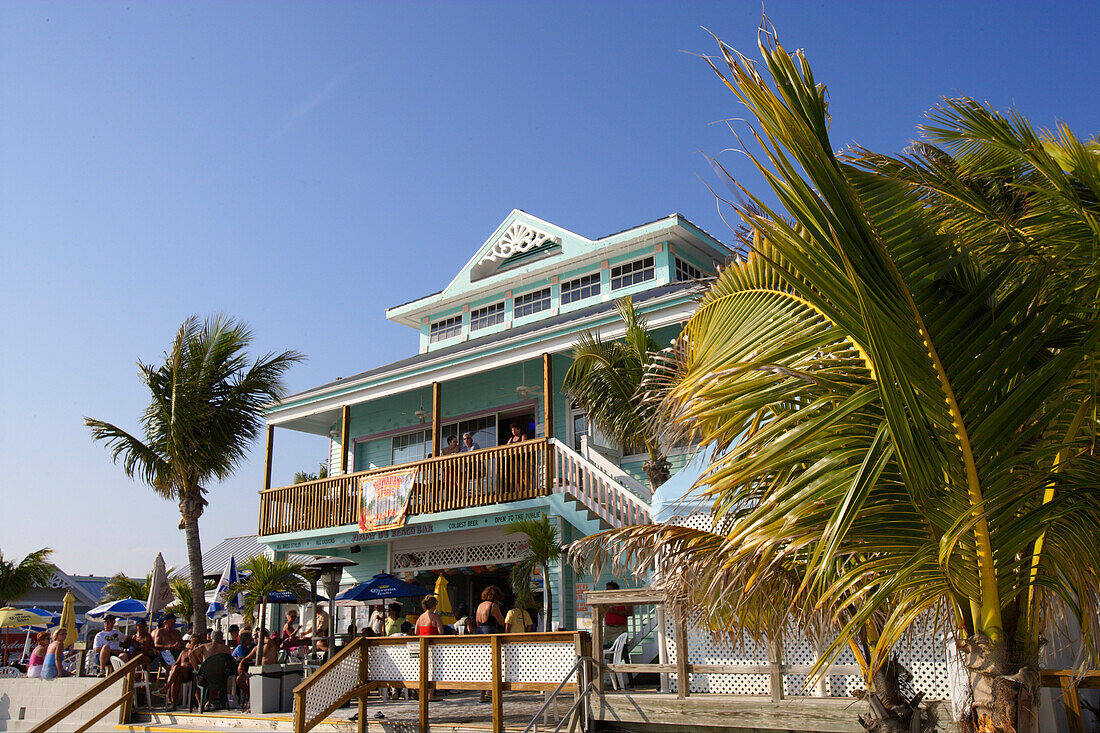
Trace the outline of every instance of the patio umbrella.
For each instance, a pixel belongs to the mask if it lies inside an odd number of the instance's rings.
[[[398,579],[387,573],[377,574],[371,579],[337,595],[336,600],[337,605],[348,606],[363,606],[367,601],[391,598],[405,598],[428,595],[429,591],[423,588]]]
[[[173,601],[174,596],[168,582],[166,566],[162,554],[158,553],[155,559],[152,574],[150,578],[147,606],[150,617],[166,608]]]
[[[133,598],[127,598],[102,604],[85,613],[86,619],[101,620],[108,614],[120,619],[132,619],[145,618],[148,614],[146,602]]]
[[[307,596],[300,600],[296,598],[293,594],[287,591],[272,591],[267,596],[267,603],[273,603],[297,605],[309,602],[313,600],[324,601],[328,599],[318,594],[314,594],[312,598]]]
[[[206,614],[208,618],[215,620],[228,615],[231,609],[241,610],[242,605],[241,593],[229,597],[229,588],[239,582],[239,578],[234,558],[231,554],[216,587],[214,597],[208,607]]]
[[[437,597],[437,606],[436,611],[439,613],[444,624],[453,624],[455,620],[449,595],[448,588],[449,583],[444,574],[440,573],[437,577],[434,589],[434,593]]]
[[[0,628],[11,628],[35,626],[45,626],[51,624],[55,615],[50,612],[39,609],[23,609],[11,607],[0,608]]]
[[[63,606],[59,621],[59,625],[67,631],[65,646],[66,648],[72,646],[77,640],[77,629],[75,607],[75,596],[70,592],[66,592],[63,601]]]

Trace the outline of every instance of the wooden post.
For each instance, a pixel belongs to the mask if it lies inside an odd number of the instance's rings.
[[[135,677],[135,669],[132,665],[125,677],[124,686],[124,696],[123,701],[120,707],[120,725],[129,725],[134,697]]]
[[[266,452],[265,456],[264,479],[264,490],[271,489],[271,478],[274,432],[274,426],[269,424],[267,427]]]
[[[553,373],[552,356],[548,353],[542,354],[543,362],[543,386],[544,408],[544,434],[547,439],[554,438],[553,421],[553,402],[554,398],[553,385]]]
[[[592,642],[593,649],[592,656],[596,663],[596,677],[595,681],[597,693],[604,694],[604,658],[603,639],[604,607],[599,604],[592,604],[593,615]]]
[[[429,719],[429,696],[431,687],[428,679],[429,643],[429,637],[422,635],[419,639],[419,733],[428,733]]]
[[[1071,676],[1067,674],[1060,677],[1059,681],[1063,696],[1063,703],[1068,725],[1071,733],[1086,733],[1077,689]]]
[[[306,702],[305,691],[300,692],[296,690],[294,693],[293,718],[295,731],[301,731],[305,730],[306,713]],[[360,717],[364,711],[360,707]]]
[[[675,640],[677,648],[677,664],[678,698],[683,699],[688,696],[690,682],[688,668],[688,655],[687,620],[683,610],[678,610],[674,615],[674,624]]]
[[[442,409],[441,400],[441,384],[433,381],[432,386],[432,457],[440,455],[441,445],[441,413]]]
[[[341,474],[346,474],[348,471],[348,453],[350,438],[350,405],[344,405],[342,408],[341,449],[340,470]]]
[[[368,667],[370,648],[370,638],[365,636],[360,644],[359,673],[359,685],[366,684],[369,680]],[[367,694],[363,693],[358,698],[357,733],[367,733]],[[299,727],[295,730],[301,730]]]
[[[504,733],[504,724],[502,698],[503,689],[502,666],[502,652],[501,635],[494,634],[490,636],[491,644],[491,665],[492,695],[491,699],[492,713],[492,733]]]

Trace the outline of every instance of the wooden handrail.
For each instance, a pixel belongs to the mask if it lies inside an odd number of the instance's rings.
[[[1082,672],[1064,669],[1041,670],[1040,677],[1042,687],[1056,687],[1061,689],[1063,697],[1063,703],[1069,727],[1071,733],[1085,733],[1085,727],[1077,688],[1094,689],[1100,689],[1100,671],[1093,670]]]
[[[363,653],[362,649],[365,641],[364,637],[357,637],[328,659],[325,663],[296,686],[293,692],[294,700],[294,730],[300,733],[305,733],[313,728],[334,710],[338,708],[353,697],[357,690],[354,688],[331,705],[329,709],[316,716],[313,720],[306,721],[306,692],[317,682],[324,679],[327,674],[350,656]],[[363,684],[361,673],[358,686]]]
[[[545,466],[549,458],[549,442],[545,439],[535,439],[514,444],[431,458],[326,478],[289,486],[265,489],[260,492],[259,530],[260,536],[352,525],[358,523],[359,503],[359,482],[364,478],[397,471],[413,470],[417,472],[416,483],[408,504],[408,515],[414,515],[515,501],[548,495],[551,491],[545,482]]]
[[[80,727],[76,733],[82,733],[116,707],[123,706],[123,712],[120,718],[120,724],[128,723],[129,713],[128,701],[133,692],[132,675],[142,657],[138,656],[126,662],[123,666],[72,699],[60,709],[29,729],[29,733],[45,733],[85,704],[125,677],[130,678],[128,684],[124,685],[124,694]]]

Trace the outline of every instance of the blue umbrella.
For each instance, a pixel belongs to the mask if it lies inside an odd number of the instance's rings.
[[[149,616],[145,602],[137,599],[128,598],[102,604],[85,613],[85,617],[95,620],[100,620],[105,616],[109,614],[121,619],[137,619]]]
[[[230,556],[216,588],[214,599],[209,605],[206,614],[209,619],[217,619],[228,614],[233,609],[240,610],[242,605],[242,598],[240,593],[230,597],[229,588],[238,583],[239,579],[234,557]]]
[[[338,594],[335,599],[337,603],[351,603],[390,598],[405,598],[428,595],[430,591],[423,588],[401,580],[387,573],[382,573],[376,575],[367,581]]]

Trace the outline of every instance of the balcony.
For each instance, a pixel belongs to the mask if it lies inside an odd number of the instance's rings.
[[[415,468],[417,472],[407,511],[408,516],[505,503],[546,496],[559,491],[578,503],[605,526],[649,523],[649,506],[605,473],[556,440],[542,438],[519,443],[347,474],[260,492],[259,535],[264,536],[338,527],[357,524],[359,517],[359,484],[362,477]]]

